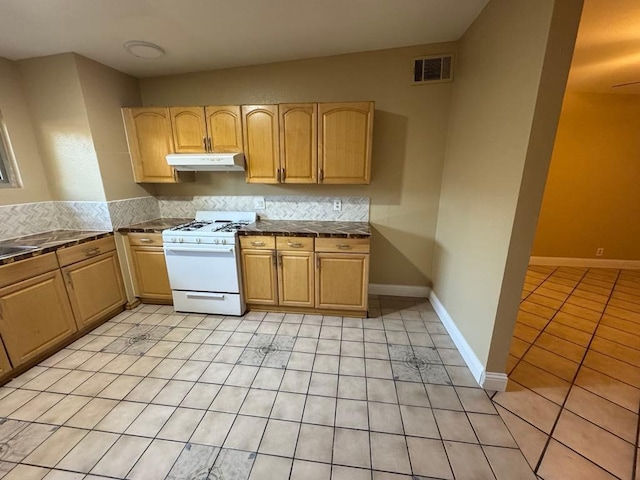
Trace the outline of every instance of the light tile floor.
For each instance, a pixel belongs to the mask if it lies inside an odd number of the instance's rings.
[[[366,320],[327,316],[250,313],[243,318],[176,314],[171,308],[146,305],[118,316],[0,389],[0,477],[7,479],[115,479],[318,480],[404,480],[419,479],[536,479],[486,392],[478,387],[430,305],[422,299],[371,298],[372,317]],[[576,419],[567,416],[567,431]]]
[[[492,396],[499,412],[531,466],[540,478],[547,480],[596,480],[605,479],[640,480],[639,452],[638,448],[640,393],[640,271],[531,266],[528,271],[510,353],[508,366],[509,382],[508,391]]]

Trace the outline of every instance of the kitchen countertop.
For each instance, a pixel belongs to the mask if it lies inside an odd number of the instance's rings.
[[[193,218],[160,218],[143,222],[118,228],[118,232],[123,233],[133,232],[140,233],[159,233],[166,229],[172,228],[179,225],[187,223],[193,220]]]
[[[30,246],[35,248],[31,250],[23,251],[7,256],[0,257],[0,266],[51,252],[61,248],[67,247],[83,243],[113,235],[112,232],[99,231],[67,230],[55,230],[46,232],[0,241],[0,247]]]
[[[278,220],[262,220],[245,226],[238,231],[238,235],[255,235],[321,237],[350,238],[369,238],[371,235],[369,222],[361,222],[325,221],[300,221]]]

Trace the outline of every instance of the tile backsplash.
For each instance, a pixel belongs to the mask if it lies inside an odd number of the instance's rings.
[[[59,229],[66,230],[102,230],[107,231],[161,217],[172,218],[180,217],[193,218],[197,210],[242,211],[256,211],[261,218],[273,220],[357,221],[366,223],[369,219],[369,197],[343,197],[293,196],[205,196],[183,197],[144,197],[106,202],[86,202],[54,201],[0,206],[0,240]],[[258,210],[254,208],[258,199],[264,199],[265,208]],[[334,210],[334,202],[338,198],[341,202],[341,210]]]
[[[162,217],[193,217],[197,210],[243,211],[256,211],[261,218],[275,220],[305,220],[328,221],[369,221],[369,197],[329,197],[307,196],[196,196],[194,197],[158,197],[159,208]],[[255,199],[265,199],[265,209],[258,210],[254,209]],[[341,199],[341,210],[337,211],[333,209],[334,199]]]

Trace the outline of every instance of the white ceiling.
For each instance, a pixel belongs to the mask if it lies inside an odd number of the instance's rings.
[[[144,77],[224,68],[413,45],[458,40],[489,0],[0,0],[0,56],[14,60],[73,51],[137,77]],[[166,56],[156,60],[135,58],[126,53],[122,46],[127,40],[141,40],[156,43],[166,51]]]
[[[636,0],[585,0],[585,2],[569,78],[569,88],[585,91],[608,93],[617,93],[640,94],[640,2]],[[613,85],[639,82],[632,85],[614,88]]]

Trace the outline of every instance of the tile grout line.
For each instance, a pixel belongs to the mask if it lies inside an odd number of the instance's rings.
[[[549,433],[542,451],[534,471],[536,475],[540,468],[556,428],[562,415],[565,410],[565,406],[573,388],[578,375],[586,357],[587,356],[592,342],[595,336],[596,327],[589,343],[586,348],[583,356],[578,368],[575,373],[571,382],[571,384],[552,427]],[[567,448],[584,458],[586,457],[568,446]],[[621,272],[619,269],[615,280],[619,278]],[[604,313],[600,315],[600,320],[597,322],[598,326]],[[597,465],[604,470],[609,471],[602,466]],[[585,275],[592,269],[589,269],[585,273]],[[587,458],[591,463],[595,463]],[[608,303],[608,300],[605,305],[605,307]],[[616,281],[612,284],[615,285]]]

